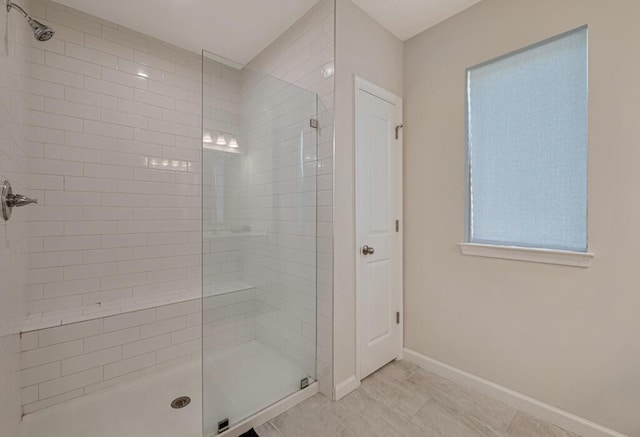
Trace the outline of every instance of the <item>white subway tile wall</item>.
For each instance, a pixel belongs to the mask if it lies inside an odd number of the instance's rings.
[[[20,385],[20,330],[27,314],[28,292],[26,284],[27,273],[28,233],[27,211],[23,208],[14,210],[11,220],[7,222],[0,218],[0,315],[0,422],[3,435],[13,436],[16,432],[21,418]],[[34,194],[28,191],[28,169],[27,156],[30,146],[26,133],[27,111],[31,108],[42,104],[41,100],[32,98],[26,91],[27,85],[24,80],[28,65],[33,60],[37,61],[44,58],[44,52],[33,43],[25,44],[27,38],[33,38],[30,29],[18,14],[2,20],[0,31],[4,37],[0,57],[0,184],[5,178],[12,182],[14,192],[29,195]]]
[[[333,199],[333,136],[334,44],[335,0],[322,0],[318,4],[251,61],[246,67],[250,70],[267,74],[316,93],[319,97],[318,112],[319,123],[317,153],[315,159],[317,167],[317,323],[317,376],[321,392],[331,398],[333,391],[332,360],[333,281],[332,277],[333,265],[332,247]],[[310,278],[303,273],[304,261],[296,260],[296,262],[282,263],[278,274],[284,272],[283,281],[289,281],[289,286],[275,291],[278,295],[269,296],[272,306],[283,310],[277,315],[281,316],[281,329],[296,318],[295,330],[301,325],[303,330],[310,315],[304,313],[304,282]],[[301,241],[293,243],[285,228],[274,236],[282,247],[289,249],[289,253],[283,252],[283,256],[290,256],[297,249],[304,250],[305,242]],[[286,294],[292,289],[303,291],[295,297]],[[304,330],[300,338],[311,338],[313,334]],[[274,161],[274,170],[278,165],[286,168],[286,163]],[[290,310],[297,307],[298,315]],[[281,306],[286,301],[286,307]]]
[[[145,374],[183,363],[190,359],[199,360],[201,344],[201,299],[194,300],[82,322],[24,333],[22,337],[22,400],[26,414],[141,376]]]
[[[32,131],[29,155],[32,194],[41,199],[40,205],[30,209],[29,269],[30,313],[43,313],[110,304],[114,301],[138,298],[152,294],[169,293],[200,286],[200,119],[201,57],[52,2],[37,2],[34,15],[50,23],[57,31],[55,38],[45,44],[37,43],[42,56],[32,57],[27,73],[33,103],[26,114]]]
[[[29,78],[28,108],[24,111],[29,127],[29,191],[43,201],[29,213],[29,313],[55,317],[71,309],[96,311],[115,302],[200,287],[201,57],[58,4],[33,0],[33,15],[53,23],[57,37],[43,45],[23,36],[20,42],[32,48],[25,73]],[[280,256],[262,273],[269,277],[281,275],[266,288],[214,296],[204,300],[204,345],[213,349],[255,339],[257,314],[262,314],[263,339],[310,367],[317,337],[317,374],[322,392],[332,394],[331,362],[332,236],[333,77],[329,72],[333,62],[333,0],[324,0],[288,30],[250,64],[250,69],[274,75],[320,95],[317,155],[310,156],[309,176],[317,172],[318,208],[306,205],[318,220],[317,230],[312,216],[302,218],[315,228],[293,233],[278,225],[269,229]],[[25,333],[23,337],[23,405],[27,413],[122,382],[195,356],[200,348],[200,314],[186,302]],[[238,238],[232,231],[237,225],[261,227],[260,218],[267,204],[247,209],[249,188],[281,185],[279,216],[286,219],[301,202],[311,202],[316,186],[304,185],[304,192],[287,197],[286,181],[291,155],[262,156],[256,148],[257,171],[247,184],[250,168],[241,154],[225,154],[223,184],[228,195],[222,205],[212,197],[204,197],[205,257],[205,289],[255,276],[257,262],[246,262],[249,254],[267,235],[256,231]],[[250,130],[240,132],[240,107],[243,89],[241,72],[222,66],[204,77],[204,93],[211,106],[205,108],[205,129],[249,138]],[[315,275],[311,245],[318,247],[318,299],[313,303]],[[220,162],[219,156],[207,162],[216,152],[205,152],[205,166]],[[318,307],[318,331],[313,327],[314,305]],[[226,227],[221,209],[236,225]],[[205,179],[205,186],[215,188],[214,180]]]
[[[257,286],[257,312],[256,325],[257,339],[293,360],[309,375],[316,379],[316,229],[316,179],[318,171],[317,148],[317,133],[309,121],[317,117],[317,98],[316,94],[280,80],[246,70],[244,77],[242,93],[243,134],[241,138],[246,143],[248,168],[246,222],[252,232],[269,236],[248,240],[244,255],[244,280]]]
[[[246,200],[246,170],[245,161],[246,145],[239,139],[241,119],[240,96],[241,71],[205,57],[203,68],[204,89],[203,94],[203,137],[210,143],[204,143],[202,180],[203,214],[203,284],[205,295],[217,285],[242,279],[243,261],[243,235],[237,232],[242,224],[240,220]],[[227,146],[232,137],[243,146],[236,149]],[[221,134],[227,145],[215,144]]]
[[[322,1],[239,72],[212,60],[205,60],[204,73],[229,78],[222,89],[208,88],[205,83],[204,120],[205,134],[211,137],[213,150],[205,151],[203,166],[204,244],[204,291],[218,284],[239,279],[256,287],[255,326],[256,338],[294,360],[310,375],[316,375],[322,392],[330,396],[332,392],[332,332],[331,328],[332,312],[332,242],[333,70],[334,49],[334,1]],[[215,146],[218,131],[227,132],[238,139],[240,146],[237,150]],[[319,118],[320,128],[317,132],[309,126],[309,118]]]
[[[204,335],[204,344],[208,351],[214,354],[230,347],[255,339],[255,289],[246,288],[241,291],[211,296],[203,301],[198,297],[176,303],[71,324],[25,332],[22,336],[22,400],[26,414],[127,381],[158,371],[194,360],[200,361]]]

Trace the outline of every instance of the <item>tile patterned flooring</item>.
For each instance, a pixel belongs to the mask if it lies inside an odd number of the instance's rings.
[[[260,427],[256,430],[261,437],[357,437],[386,436],[409,437],[413,436],[454,437],[581,437],[576,434],[536,418],[496,400],[427,371],[405,361],[397,361],[389,364],[364,380],[359,388],[338,402],[331,402],[321,395],[316,395]]]

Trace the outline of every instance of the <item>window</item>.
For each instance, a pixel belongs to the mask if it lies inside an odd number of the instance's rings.
[[[468,69],[467,74],[467,135],[468,201],[466,242],[474,244],[587,252],[587,156],[588,128],[587,28],[583,27],[519,51]]]

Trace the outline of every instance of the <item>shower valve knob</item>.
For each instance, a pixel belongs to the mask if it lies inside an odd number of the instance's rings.
[[[30,204],[38,203],[38,199],[32,199],[20,194],[13,194],[11,183],[5,179],[1,186],[1,197],[0,197],[2,209],[2,214],[5,221],[10,219],[13,208],[23,206]]]
[[[35,199],[29,198],[23,195],[17,194],[10,197],[8,195],[6,202],[9,207],[17,207],[26,205],[34,203],[37,204],[39,200]]]

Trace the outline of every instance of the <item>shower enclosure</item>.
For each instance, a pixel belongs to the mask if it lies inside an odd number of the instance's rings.
[[[316,323],[317,209],[316,178],[319,162],[317,158],[317,128],[318,98],[314,93],[247,68],[237,69],[205,51],[203,55],[202,146],[202,249],[203,303],[202,307],[203,375],[203,416],[204,436],[212,436],[224,431],[272,404],[312,384],[316,378]]]

